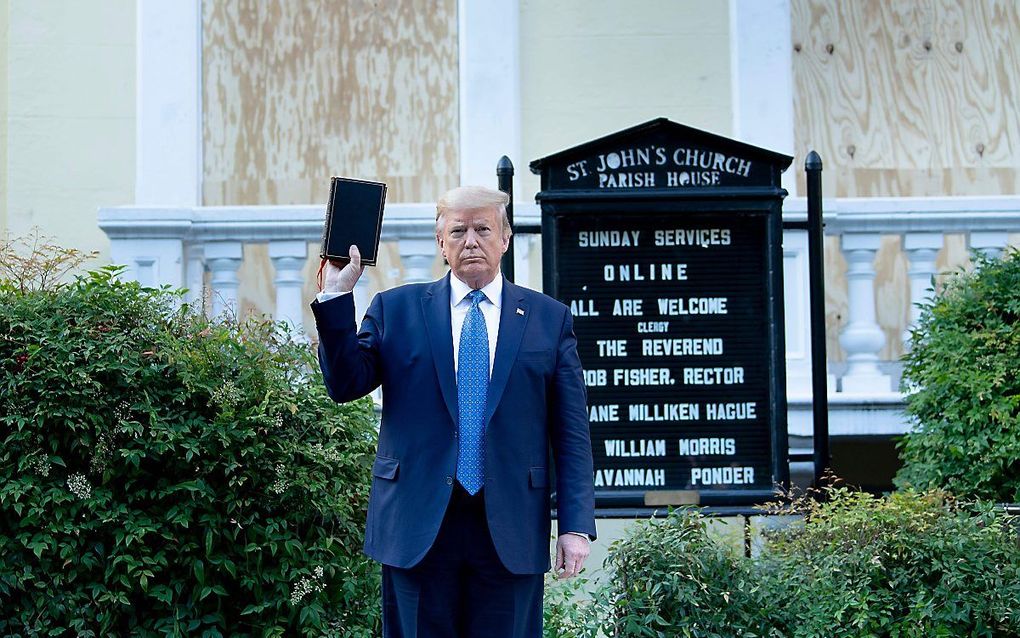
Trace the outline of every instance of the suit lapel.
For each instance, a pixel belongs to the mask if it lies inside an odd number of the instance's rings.
[[[428,335],[441,391],[455,427],[459,424],[456,382],[453,364],[453,352],[451,322],[449,273],[447,276],[428,287],[421,300],[424,321]]]
[[[518,287],[504,278],[497,347],[486,402],[486,410],[483,423],[487,425],[500,401],[506,386],[510,371],[515,361],[530,314]]]

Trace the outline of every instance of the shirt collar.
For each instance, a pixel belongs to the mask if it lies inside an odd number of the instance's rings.
[[[503,278],[501,272],[497,271],[496,277],[488,285],[484,286],[481,290],[490,303],[492,303],[498,310],[501,306],[501,297],[503,286]],[[461,303],[472,290],[470,286],[459,279],[456,275],[451,272],[450,277],[450,286],[451,294],[450,303],[454,307]]]

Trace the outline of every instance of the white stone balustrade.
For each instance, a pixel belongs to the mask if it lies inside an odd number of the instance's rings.
[[[840,426],[855,434],[859,423],[873,421],[873,434],[903,432],[902,402],[881,355],[887,336],[878,324],[875,305],[875,259],[883,236],[900,236],[908,265],[910,320],[918,319],[917,304],[927,299],[945,234],[967,234],[971,248],[994,258],[1002,254],[1011,233],[1020,233],[1020,196],[948,198],[854,198],[825,200],[826,234],[838,236],[846,264],[848,321],[839,338],[848,363],[837,384],[830,381],[830,403],[846,413],[833,418],[834,434]],[[111,261],[127,265],[126,276],[152,286],[164,284],[189,288],[188,301],[197,304],[208,293],[212,300],[211,314],[236,311],[238,274],[244,243],[268,243],[276,290],[275,318],[298,326],[305,303],[302,278],[308,244],[320,238],[323,213],[321,206],[214,207],[135,207],[101,208],[98,223],[111,239]],[[810,433],[809,421],[793,417],[809,403],[810,359],[807,253],[804,231],[790,230],[784,234],[785,285],[791,434]],[[431,281],[437,257],[434,236],[434,204],[387,204],[382,240],[396,243],[401,262],[403,283]],[[528,256],[540,237],[518,232],[515,240],[517,281],[540,290],[542,273],[530,271]],[[540,216],[537,205],[516,203],[515,221],[536,227]],[[787,220],[804,220],[806,207],[804,198],[788,198],[783,212]],[[367,306],[367,284],[355,289],[355,303],[362,313]],[[847,416],[855,410],[869,418],[856,421]],[[210,291],[203,290],[208,270]],[[902,336],[906,346],[909,330]]]
[[[857,394],[877,394],[891,391],[890,377],[878,370],[879,352],[885,344],[885,336],[876,319],[874,286],[875,272],[874,261],[881,244],[881,235],[877,233],[847,232],[841,235],[841,247],[848,265],[846,274],[848,286],[849,320],[839,340],[846,354],[848,368],[842,379],[842,391]]]
[[[882,236],[895,235],[902,237],[904,250],[908,259],[909,297],[912,305],[911,320],[915,322],[919,311],[913,304],[925,299],[936,271],[936,257],[943,246],[945,234],[968,234],[971,248],[993,256],[1001,255],[1007,244],[1010,233],[1020,232],[1020,196],[993,196],[989,197],[916,198],[849,198],[826,201],[827,234],[840,236],[847,264],[849,321],[841,337],[841,344],[847,352],[848,369],[841,379],[843,392],[875,395],[880,392],[893,393],[894,388],[883,386],[874,366],[879,360],[878,354],[885,344],[884,335],[873,334],[877,325],[874,312],[874,269],[871,261],[877,248],[876,240]]]

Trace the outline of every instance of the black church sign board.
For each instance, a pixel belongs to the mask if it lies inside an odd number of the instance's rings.
[[[570,306],[586,381],[595,470],[596,501],[599,508],[628,508],[669,501],[669,495],[685,495],[704,505],[748,505],[772,498],[775,485],[788,483],[782,254],[782,201],[786,194],[779,179],[793,158],[659,118],[534,161],[530,170],[541,175],[541,191],[544,291]]]

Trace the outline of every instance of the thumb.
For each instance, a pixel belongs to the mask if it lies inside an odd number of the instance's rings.
[[[565,567],[564,561],[565,559],[564,551],[561,543],[557,541],[556,552],[556,557],[553,569],[557,571]]]
[[[349,256],[354,267],[360,269],[361,265],[361,258],[360,251],[356,245],[351,245],[349,251]]]

